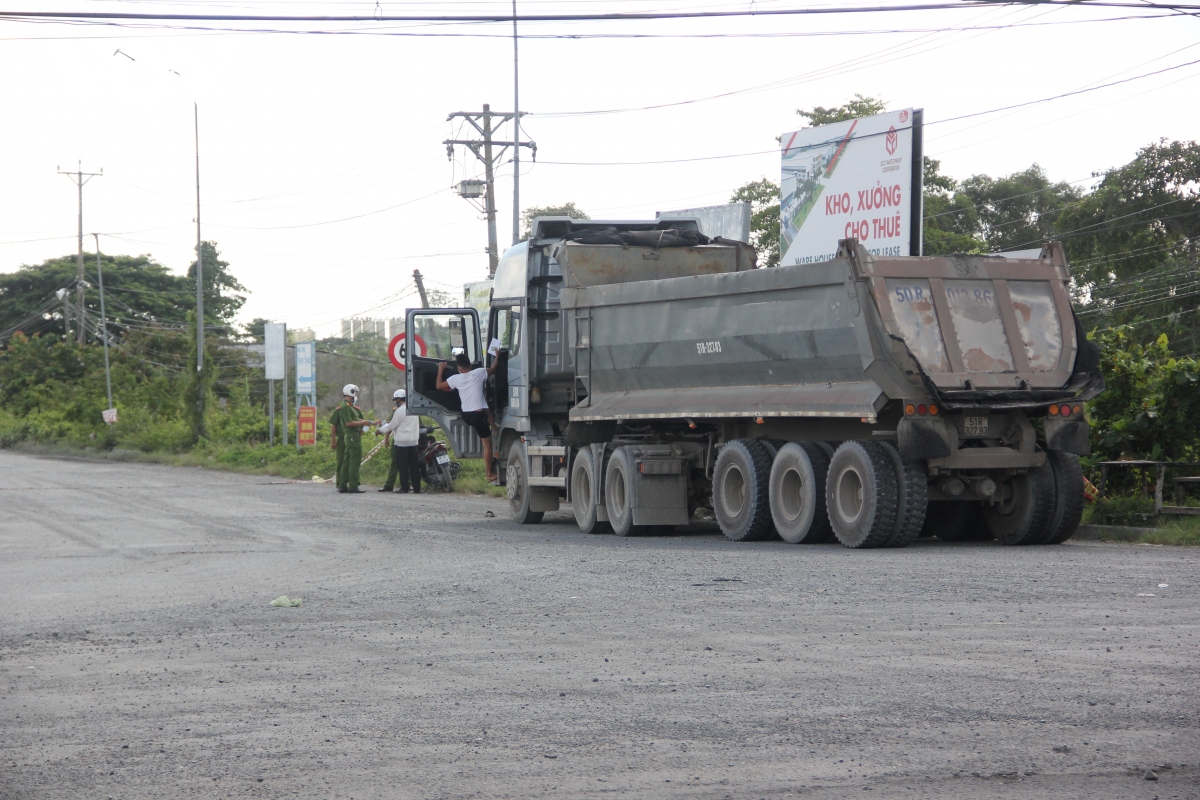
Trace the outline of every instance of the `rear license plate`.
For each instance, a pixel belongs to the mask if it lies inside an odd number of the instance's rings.
[[[987,436],[989,431],[988,428],[988,418],[984,416],[967,416],[963,418],[964,422],[964,432],[966,436]]]
[[[438,455],[436,460],[438,464],[448,464],[450,461],[450,457],[447,455]],[[985,429],[986,427],[986,420],[985,422]]]

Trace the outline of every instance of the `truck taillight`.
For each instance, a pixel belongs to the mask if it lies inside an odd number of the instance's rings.
[[[1059,415],[1060,409],[1058,405],[1051,405],[1048,410],[1049,415],[1053,417]]]

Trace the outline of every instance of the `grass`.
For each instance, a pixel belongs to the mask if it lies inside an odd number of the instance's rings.
[[[37,454],[79,456],[101,460],[199,467],[255,475],[270,475],[297,480],[325,479],[333,477],[335,466],[334,451],[327,445],[296,449],[294,445],[288,447],[259,444],[223,444],[205,443],[187,452],[143,451],[81,447],[65,444],[42,444],[23,442],[14,445],[13,449]],[[491,486],[485,479],[482,460],[462,460],[459,480],[455,482],[455,493],[495,496],[504,496],[504,488]],[[388,456],[384,447],[361,470],[363,485],[382,486],[386,478],[389,466]],[[364,439],[364,455],[378,442]]]
[[[1185,517],[1159,518],[1159,526],[1152,532],[1143,534],[1140,539],[1140,543],[1180,546],[1200,546],[1200,517]]]

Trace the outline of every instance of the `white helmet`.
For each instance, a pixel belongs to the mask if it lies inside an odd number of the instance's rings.
[[[359,387],[353,384],[348,384],[343,387],[343,396],[349,396],[357,398],[359,391]]]
[[[393,394],[393,399],[403,399],[406,397],[406,393],[404,389],[397,389]]]

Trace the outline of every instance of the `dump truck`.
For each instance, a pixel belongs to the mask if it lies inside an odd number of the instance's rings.
[[[436,390],[437,363],[463,351],[479,367],[498,361],[489,388],[498,465],[513,519],[529,525],[569,503],[581,531],[626,536],[682,525],[710,511],[726,537],[737,542],[777,536],[789,543],[839,542],[850,548],[899,547],[924,534],[948,539],[993,538],[1006,545],[1059,544],[1074,534],[1082,515],[1084,482],[1078,456],[1088,454],[1089,438],[1083,403],[1103,389],[1097,348],[1086,339],[1070,303],[1068,266],[1059,242],[1016,256],[880,257],[852,238],[841,241],[834,261],[759,269],[747,244],[702,236],[691,220],[585,221],[551,217],[536,220],[531,238],[507,250],[497,267],[486,317],[471,308],[409,310],[406,330],[425,338],[426,354],[407,348],[409,406],[438,420],[461,457],[479,456],[480,440],[459,417],[457,394]]]

